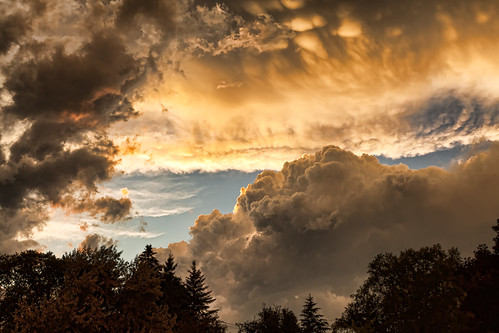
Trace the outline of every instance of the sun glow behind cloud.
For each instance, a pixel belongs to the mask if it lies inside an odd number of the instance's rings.
[[[197,257],[222,304],[227,303],[223,315],[248,318],[266,296],[273,302],[293,304],[311,291],[320,293],[328,311],[340,311],[363,278],[364,266],[376,252],[437,241],[463,245],[468,252],[483,239],[497,211],[497,170],[499,131],[499,41],[499,3],[488,1],[447,0],[396,1],[234,0],[226,3],[201,0],[150,0],[82,1],[26,0],[14,4],[0,0],[0,220],[0,251],[7,252],[46,246],[61,253],[76,246],[122,244],[135,255],[146,242],[169,246],[185,264]],[[448,167],[412,170],[402,164],[389,167],[362,153],[375,154],[385,161],[428,153]],[[294,275],[299,260],[307,269]],[[265,170],[257,176],[240,171]],[[238,198],[236,189],[249,183]],[[466,145],[481,143],[483,151]]]
[[[386,8],[380,8],[375,20],[357,9],[329,8],[323,11],[310,6],[304,15],[304,3],[282,3],[292,11],[269,5],[270,14],[243,20],[224,6],[199,12],[206,16],[205,22],[217,22],[217,30],[209,37],[186,38],[184,45],[172,44],[169,51],[158,56],[158,69],[168,80],[150,79],[144,88],[142,100],[134,102],[134,107],[142,113],[138,118],[114,124],[111,133],[117,142],[133,137],[138,149],[122,155],[120,169],[125,170],[144,170],[167,169],[178,171],[239,169],[248,171],[263,168],[278,169],[283,162],[314,151],[327,144],[335,144],[357,153],[382,154],[392,158],[422,154],[459,145],[466,145],[483,139],[498,140],[499,132],[495,114],[474,131],[460,132],[450,127],[445,135],[424,135],[426,128],[415,128],[406,120],[409,115],[419,113],[429,100],[450,96],[471,96],[485,105],[497,105],[498,97],[494,89],[499,83],[499,67],[496,60],[498,27],[486,19],[480,6],[470,5],[471,16],[462,9],[450,9],[446,7],[426,13],[430,22],[427,27],[416,21],[404,23],[403,17],[392,19]],[[239,28],[233,31],[222,29],[227,22],[237,22]],[[467,15],[473,20],[464,29],[460,20]],[[411,9],[396,8],[404,15],[411,15]]]

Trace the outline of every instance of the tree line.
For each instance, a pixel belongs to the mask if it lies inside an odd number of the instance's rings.
[[[397,255],[390,253],[378,254],[368,266],[368,277],[359,289],[351,297],[351,301],[340,316],[329,326],[319,313],[310,294],[305,304],[302,314],[301,327],[297,325],[297,318],[289,309],[278,306],[268,307],[264,306],[255,319],[238,325],[240,333],[304,332],[321,333],[331,330],[335,333],[351,333],[387,332],[404,333],[499,332],[499,219],[492,228],[496,234],[493,240],[494,244],[492,250],[483,244],[478,246],[472,258],[462,258],[456,247],[446,251],[438,244],[421,248],[420,250],[408,249]]]
[[[216,310],[209,309],[214,299],[205,283],[204,276],[194,260],[184,281],[175,274],[176,265],[171,254],[163,265],[158,262],[152,247],[148,245],[143,252],[131,262],[124,261],[114,246],[108,247],[76,249],[58,258],[51,253],[40,253],[31,250],[10,255],[0,255],[0,332],[186,332],[199,333],[210,332],[217,333],[226,331],[226,326],[220,321]]]
[[[227,326],[219,319],[218,310],[212,308],[213,298],[201,271],[194,260],[184,281],[176,273],[177,266],[172,255],[162,264],[156,259],[154,249],[149,245],[131,262],[124,261],[114,246],[108,247],[76,249],[58,258],[51,253],[39,253],[32,250],[9,255],[0,255],[0,332],[141,332],[218,333],[227,331]],[[408,249],[397,255],[386,253],[378,254],[368,266],[368,277],[351,299],[341,316],[329,325],[310,294],[306,299],[299,319],[290,309],[277,305],[268,306],[264,304],[262,310],[251,320],[236,324],[239,333],[323,333],[330,330],[334,332],[499,332],[499,219],[493,229],[496,233],[492,250],[485,245],[479,245],[472,258],[462,258],[455,247],[446,251],[438,244],[417,250]]]
[[[340,318],[336,319],[332,326],[333,332],[405,332],[409,333],[432,332],[499,332],[499,218],[492,228],[496,233],[492,250],[485,244],[479,245],[472,258],[462,258],[456,248],[445,251],[439,244],[415,250],[411,249],[403,251],[397,256],[391,253],[378,254],[369,265],[367,279],[352,297],[352,301],[346,308]]]

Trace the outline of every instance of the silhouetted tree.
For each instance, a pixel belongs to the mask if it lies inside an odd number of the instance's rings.
[[[189,308],[190,306],[189,297],[187,290],[180,277],[176,275],[175,270],[177,266],[174,259],[174,256],[170,253],[167,260],[162,266],[162,270],[160,275],[162,295],[161,302],[167,305],[170,313],[176,317],[176,323],[174,329],[177,332],[188,332],[186,323],[195,321],[195,317],[191,313]]]
[[[465,293],[462,287],[459,270],[462,260],[457,249],[452,249],[447,252],[442,249],[440,245],[435,245],[431,247],[425,247],[417,251],[412,249],[401,252],[399,256],[388,253],[378,255],[369,265],[368,278],[353,297],[353,302],[348,305],[341,318],[337,319],[333,325],[333,331],[338,332],[457,332],[463,328],[464,317],[460,309],[460,305],[465,297]]]
[[[211,295],[211,291],[208,290],[208,286],[205,285],[205,278],[201,271],[197,268],[197,264],[195,260],[192,263],[190,270],[188,270],[189,275],[186,279],[186,288],[190,302],[190,307],[193,312],[197,315],[201,316],[210,315],[216,313],[216,310],[209,310],[210,304],[214,302],[214,298]]]
[[[189,274],[186,279],[185,284],[189,302],[189,309],[195,320],[196,325],[200,332],[224,332],[226,329],[224,325],[218,320],[218,310],[211,310],[210,305],[215,299],[211,296],[211,292],[205,284],[205,278],[201,271],[197,268],[197,264],[194,259],[188,272]],[[192,331],[195,328],[191,328]]]
[[[466,332],[499,332],[499,228],[499,220],[497,220],[496,225],[492,227],[495,232],[493,251],[483,244],[478,247],[474,254],[473,258],[466,261],[464,268],[464,285],[467,295],[463,304],[463,309],[466,313],[468,318]]]
[[[119,318],[120,326],[123,332],[173,332],[173,328],[175,324],[175,317],[170,314],[167,304],[161,301],[163,296],[161,285],[161,280],[158,274],[158,269],[150,258],[145,260],[139,256],[132,265],[128,276],[121,291],[118,308],[120,313]]]
[[[63,264],[61,260],[56,258],[51,252],[45,253],[39,253],[33,250],[29,250],[24,252],[10,255],[0,255],[0,331],[9,331],[14,330],[14,318],[16,313],[22,311],[25,307],[34,306],[48,298],[60,288],[63,282]]]
[[[325,320],[323,315],[319,314],[320,309],[316,305],[318,304],[313,301],[313,297],[309,294],[309,296],[307,297],[300,316],[301,316],[300,322],[302,331],[304,333],[325,333],[329,328],[329,323]]]
[[[62,261],[64,265],[64,283],[55,293],[38,304],[24,304],[20,310],[16,312],[16,324],[19,331],[33,332],[42,328],[47,332],[87,332],[112,331],[116,323],[114,319],[116,306],[127,267],[126,263],[120,257],[121,253],[116,251],[115,247],[102,247],[95,250],[88,248],[73,251],[63,256]]]
[[[263,309],[258,313],[257,318],[251,321],[247,321],[243,323],[237,323],[239,333],[299,333],[300,329],[297,318],[291,310],[278,306],[269,307],[264,304]]]
[[[159,270],[160,268],[159,262],[155,256],[156,252],[155,253],[151,245],[146,245],[144,250],[143,252],[139,254],[138,259],[139,262],[146,263],[149,267],[155,271]]]

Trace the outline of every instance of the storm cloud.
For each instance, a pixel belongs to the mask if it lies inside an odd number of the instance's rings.
[[[9,140],[2,142],[2,155],[0,169],[0,249],[7,252],[24,248],[16,239],[20,236],[28,237],[34,227],[42,227],[47,218],[49,207],[60,207],[70,212],[88,212],[106,222],[112,222],[124,219],[130,213],[131,203],[128,199],[117,199],[99,196],[96,185],[112,178],[117,160],[118,149],[108,137],[106,131],[112,123],[127,120],[139,114],[132,106],[129,99],[133,92],[127,86],[145,71],[140,58],[128,52],[123,35],[119,34],[115,28],[96,25],[75,34],[74,26],[63,35],[57,35],[67,22],[63,20],[64,6],[55,2],[28,2],[10,7],[8,18],[24,17],[25,21],[15,19],[17,24],[24,25],[14,29],[7,19],[1,26],[2,34],[10,38],[2,50],[9,55],[3,59],[1,68],[3,77],[1,92],[4,97],[0,116],[3,137]],[[35,25],[37,29],[38,36],[26,35]],[[80,20],[90,8],[81,8]]]
[[[263,302],[270,304],[282,304],[298,311],[310,291],[319,301],[328,317],[332,319],[341,312],[348,299],[364,279],[368,262],[379,252],[396,251],[439,243],[446,247],[457,247],[469,256],[479,243],[488,243],[492,236],[490,228],[498,215],[499,177],[499,144],[492,144],[489,150],[476,154],[448,170],[432,167],[413,171],[404,165],[387,166],[379,163],[375,157],[368,155],[358,156],[333,146],[326,147],[316,153],[285,164],[280,172],[264,171],[256,178],[255,182],[242,189],[233,213],[222,214],[216,210],[209,215],[201,215],[191,228],[192,241],[172,244],[164,252],[172,251],[181,263],[188,265],[189,259],[196,258],[200,263],[210,285],[219,300],[218,306],[222,308],[221,314],[230,321],[240,321],[257,312]]]
[[[86,236],[86,238],[79,244],[79,248],[88,248],[95,249],[100,247],[103,246],[109,247],[110,246],[115,246],[117,242],[110,238],[97,234],[90,234]]]
[[[9,252],[36,245],[32,240],[22,244],[18,239],[29,238],[34,227],[41,228],[50,216],[52,208],[60,208],[70,213],[85,213],[107,223],[130,218],[131,200],[101,195],[99,185],[111,179],[121,158],[120,146],[110,134],[110,129],[115,125],[139,117],[140,111],[134,105],[143,100],[149,86],[166,81],[164,73],[170,67],[181,72],[171,55],[175,53],[175,48],[189,49],[196,39],[211,40],[206,26],[218,27],[215,39],[223,37],[237,25],[235,17],[220,8],[201,8],[188,1],[74,1],[28,0],[14,3],[2,2],[0,25],[0,133],[0,251]]]
[[[123,162],[128,168],[216,171],[235,168],[251,171],[264,168],[279,169],[283,161],[293,159],[303,153],[311,153],[323,146],[333,144],[358,153],[381,154],[394,158],[419,155],[470,144],[479,140],[497,140],[499,132],[493,109],[497,109],[498,97],[493,88],[497,85],[499,70],[496,60],[499,28],[493,19],[498,13],[497,4],[489,1],[413,1],[409,4],[392,1],[259,1],[239,0],[223,1],[197,0],[176,3],[172,8],[167,0],[154,8],[165,17],[164,26],[158,26],[157,31],[168,31],[161,40],[173,41],[161,44],[161,52],[151,52],[157,68],[168,80],[161,82],[150,80],[146,85],[149,112],[134,121],[133,129],[147,126],[150,135],[139,135],[137,139],[143,158],[125,156]],[[126,14],[136,24],[149,14],[151,25],[158,19],[148,6]],[[134,135],[132,126],[120,130],[123,135]],[[138,5],[130,1],[130,8]]]
[[[497,2],[457,0],[382,1],[224,0],[149,0],[78,1],[28,0],[0,2],[0,252],[11,252],[41,246],[30,238],[33,230],[43,228],[55,208],[108,224],[131,217],[132,203],[128,197],[115,197],[99,187],[119,172],[144,172],[161,169],[172,171],[275,170],[303,153],[311,154],[285,164],[281,171],[264,171],[240,195],[233,213],[223,214],[217,211],[199,217],[191,229],[192,241],[175,243],[159,253],[173,251],[182,265],[198,259],[227,321],[244,320],[260,309],[262,302],[282,304],[298,310],[307,294],[311,292],[330,318],[339,313],[364,276],[367,264],[376,253],[441,242],[444,247],[457,246],[469,255],[476,245],[489,239],[489,227],[498,216],[499,146],[493,142],[486,152],[477,152],[446,170],[435,168],[412,170],[403,165],[383,166],[369,153],[395,158],[455,149],[478,142],[499,141],[497,87],[499,83]],[[111,240],[92,234],[81,245],[111,244]],[[151,216],[166,214],[164,210],[146,211]]]

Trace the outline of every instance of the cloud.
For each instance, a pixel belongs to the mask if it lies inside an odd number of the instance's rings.
[[[67,21],[62,20],[59,26],[51,18],[62,16],[69,10],[75,10],[54,2],[47,2],[45,11],[38,10],[39,2],[28,2],[28,7],[14,6],[12,15],[21,15],[27,19],[16,21],[21,27],[7,29],[7,35],[12,37],[5,48],[10,56],[3,58],[1,64],[3,79],[1,90],[5,102],[1,107],[1,130],[16,127],[21,130],[9,143],[3,142],[0,170],[0,215],[2,251],[11,251],[11,247],[17,247],[15,239],[18,233],[29,235],[33,227],[42,227],[48,215],[34,213],[32,207],[38,206],[41,211],[50,205],[62,207],[68,211],[86,211],[106,222],[122,220],[130,213],[131,201],[125,198],[119,200],[108,197],[98,197],[96,184],[111,179],[117,160],[117,149],[106,133],[112,123],[127,120],[139,114],[130,103],[134,90],[130,88],[131,84],[141,76],[144,69],[140,59],[128,51],[123,35],[111,26],[107,29],[97,24],[82,30],[75,26],[69,26],[66,37],[58,35]],[[81,19],[93,9],[91,5],[76,10],[71,14]],[[21,39],[21,32],[36,29],[36,34],[24,34]],[[19,37],[14,38],[14,32],[19,32]]]
[[[107,247],[111,246],[116,245],[117,242],[110,238],[97,234],[90,234],[92,235],[87,235],[83,241],[79,244],[79,248],[81,249],[85,248],[89,248],[93,249],[98,248],[101,246],[105,246]]]
[[[497,140],[497,87],[499,74],[496,60],[499,31],[491,17],[499,11],[496,2],[442,1],[437,3],[427,0],[407,5],[394,1],[375,3],[367,1],[232,1],[218,4],[202,0],[164,0],[80,1],[28,0],[15,5],[0,3],[0,132],[0,190],[0,204],[2,225],[13,219],[24,221],[2,229],[0,238],[5,245],[19,233],[29,233],[31,226],[44,226],[43,213],[38,219],[30,208],[35,202],[42,206],[60,206],[70,212],[84,209],[107,222],[126,217],[131,202],[102,199],[97,186],[112,177],[118,169],[127,172],[165,169],[178,171],[239,169],[247,171],[265,168],[278,169],[282,162],[332,143],[357,153],[383,154],[393,158],[427,153],[483,140]],[[109,215],[102,206],[108,203]]]
[[[24,18],[20,15],[11,14],[11,15],[4,15],[0,21],[0,36],[3,36],[0,40],[0,54],[7,52],[10,46],[14,43],[27,32],[27,25]]]
[[[486,151],[478,153],[447,171],[436,167],[413,170],[404,165],[387,166],[379,163],[375,157],[368,155],[358,156],[333,146],[325,147],[321,151],[284,164],[282,171],[263,171],[252,184],[242,190],[233,213],[222,214],[216,210],[209,215],[200,215],[191,229],[192,241],[170,244],[168,250],[173,251],[180,263],[188,265],[189,259],[196,258],[200,263],[209,284],[218,299],[225,321],[239,321],[249,317],[261,308],[261,302],[282,304],[298,311],[309,292],[319,296],[328,318],[332,319],[340,313],[348,298],[364,279],[367,265],[377,253],[388,251],[396,251],[438,243],[446,247],[456,246],[469,256],[479,243],[488,242],[492,236],[489,230],[499,211],[497,200],[499,193],[499,144],[495,143]]]
[[[149,80],[146,84],[143,103],[144,115],[116,130],[115,135],[135,135],[132,129],[148,128],[148,132],[138,136],[137,141],[140,147],[133,157],[122,159],[123,170],[155,170],[162,168],[179,171],[202,169],[211,171],[239,168],[249,171],[263,168],[278,169],[283,162],[303,153],[309,153],[325,145],[334,144],[357,153],[384,154],[393,158],[429,153],[433,151],[471,143],[482,138],[497,141],[497,123],[486,119],[499,98],[493,88],[498,85],[499,69],[496,63],[498,29],[486,13],[497,13],[496,3],[439,1],[438,5],[429,0],[407,5],[391,1],[376,3],[361,1],[253,1],[239,0],[216,5],[208,1],[194,1],[192,6],[182,4],[175,7],[177,25],[168,35],[171,42],[156,58],[157,68],[168,80]],[[464,131],[426,134],[429,123],[421,124],[431,105],[436,118],[449,116],[449,107],[468,106],[472,100],[482,107],[474,108],[473,117],[485,119]],[[161,104],[167,104],[169,113],[161,112]],[[461,102],[446,104],[449,98]],[[259,156],[254,151],[266,152]]]

